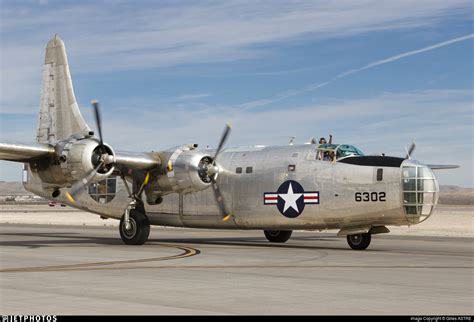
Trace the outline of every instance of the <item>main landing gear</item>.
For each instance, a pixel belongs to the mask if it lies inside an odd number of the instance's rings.
[[[120,174],[121,178],[127,191],[130,201],[125,210],[125,212],[120,222],[119,230],[122,241],[128,245],[143,245],[148,239],[150,231],[150,224],[144,208],[142,199],[141,198],[142,193],[150,178],[150,173],[147,173],[140,187],[136,193],[131,191],[123,173]]]
[[[123,242],[128,245],[141,245],[145,243],[148,239],[150,231],[150,224],[148,218],[144,212],[143,207],[137,207],[138,202],[136,200],[132,200],[127,207],[124,215],[120,222],[119,231]]]
[[[362,233],[364,234],[359,234],[347,235],[347,241],[350,247],[355,250],[364,250],[370,245],[371,239],[371,234],[369,233]]]
[[[289,240],[292,234],[292,230],[264,230],[264,233],[268,241],[278,243],[283,243]]]

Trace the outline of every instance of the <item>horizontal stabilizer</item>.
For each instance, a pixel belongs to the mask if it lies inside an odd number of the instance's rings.
[[[434,170],[438,170],[453,169],[461,167],[458,165],[427,165],[430,169]]]

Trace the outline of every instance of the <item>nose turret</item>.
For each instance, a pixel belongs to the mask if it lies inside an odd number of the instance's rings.
[[[432,170],[427,166],[412,160],[406,160],[402,163],[401,168],[402,192],[403,207],[405,215],[410,223],[413,224],[419,223],[427,219],[431,214],[438,201],[439,193],[439,187],[435,176]]]

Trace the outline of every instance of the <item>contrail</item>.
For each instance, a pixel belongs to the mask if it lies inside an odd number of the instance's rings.
[[[360,68],[347,71],[340,74],[332,81],[339,79],[359,72],[365,70],[369,69],[385,64],[400,60],[401,59],[421,53],[429,51],[450,45],[459,42],[474,38],[474,34],[470,34],[465,36],[456,38],[443,42],[417,50],[411,51],[394,56],[381,60],[370,63]]]
[[[295,90],[292,90],[278,94],[275,98],[253,101],[242,104],[238,107],[245,109],[249,109],[267,105],[292,97],[308,92],[317,90],[345,77],[382,65],[394,62],[404,58],[440,48],[456,43],[468,40],[474,38],[474,34],[467,35],[449,40],[423,48],[403,53],[370,63],[362,67],[345,71],[327,81],[320,83],[311,84],[303,88]]]

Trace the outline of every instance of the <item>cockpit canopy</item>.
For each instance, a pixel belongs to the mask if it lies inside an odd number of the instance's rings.
[[[335,159],[336,160],[347,157],[352,156],[364,156],[364,154],[361,150],[356,147],[352,145],[344,144],[320,144],[317,148],[318,154],[318,159],[323,160],[327,160],[331,161]]]

